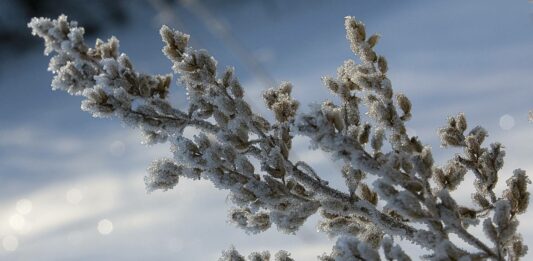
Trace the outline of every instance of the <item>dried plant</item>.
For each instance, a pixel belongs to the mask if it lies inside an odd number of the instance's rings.
[[[299,103],[291,95],[292,84],[284,83],[263,93],[264,101],[275,117],[275,122],[270,122],[253,111],[243,98],[244,92],[231,67],[217,73],[217,62],[204,50],[195,50],[187,46],[190,36],[163,26],[160,31],[164,44],[163,52],[173,64],[173,70],[180,77],[178,82],[186,88],[189,103],[186,112],[172,107],[167,99],[172,75],[150,75],[137,72],[126,55],[119,53],[117,39],[113,37],[106,42],[97,39],[94,49],[84,44],[84,29],[62,15],[56,20],[35,17],[29,24],[33,34],[45,39],[45,54],[56,53],[51,59],[49,68],[55,75],[52,84],[53,89],[84,97],[81,108],[96,117],[119,117],[125,124],[142,130],[147,144],[170,142],[174,157],[157,160],[149,167],[145,180],[148,191],[172,189],[181,178],[210,180],[217,188],[229,190],[231,200],[235,206],[229,213],[229,219],[239,227],[253,234],[262,232],[274,225],[282,232],[293,233],[312,215],[319,211],[322,218],[318,226],[320,230],[338,239],[331,253],[320,256],[320,260],[380,260],[380,254],[387,260],[412,260],[395,241],[402,239],[428,250],[429,254],[422,257],[431,260],[517,260],[528,251],[517,231],[518,224],[517,215],[525,212],[529,201],[527,186],[530,182],[524,170],[517,169],[507,183],[508,188],[499,197],[494,191],[505,153],[500,143],[483,146],[488,131],[478,126],[469,130],[463,113],[448,119],[448,123],[439,131],[443,146],[464,148],[464,153],[455,155],[445,166],[435,166],[430,147],[406,133],[405,122],[411,118],[411,104],[406,95],[394,93],[387,72],[388,68],[386,59],[374,51],[379,35],[367,36],[364,24],[351,17],[345,17],[347,38],[360,61],[348,60],[339,67],[337,78],[323,77],[324,85],[341,100],[339,104],[330,101],[312,105],[307,113],[298,112]],[[292,139],[296,134],[310,138],[313,148],[323,150],[344,164],[341,173],[346,182],[346,193],[331,187],[306,162],[289,160]],[[463,180],[465,175],[475,175],[475,192],[471,195],[476,207],[461,206],[450,194]],[[224,252],[220,260],[246,260],[233,248]],[[467,228],[480,223],[487,237],[477,238]],[[269,252],[255,252],[248,256],[248,260],[270,260]],[[193,140],[184,136],[183,132],[188,126],[198,130]],[[279,251],[274,260],[293,260],[287,252]],[[452,242],[449,234],[455,234],[465,242]],[[477,250],[471,252],[459,247],[466,243]],[[373,177],[371,187],[367,176]]]

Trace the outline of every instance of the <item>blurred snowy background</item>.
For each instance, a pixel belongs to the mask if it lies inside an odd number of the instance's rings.
[[[367,23],[367,32],[383,34],[377,50],[388,58],[391,78],[395,89],[409,96],[413,104],[413,119],[408,124],[409,132],[432,146],[437,162],[442,163],[457,151],[441,149],[436,129],[445,124],[446,117],[464,111],[471,127],[480,124],[489,130],[489,142],[501,141],[507,149],[507,159],[496,191],[504,190],[504,182],[515,168],[523,168],[531,175],[533,171],[533,123],[528,123],[527,114],[533,107],[533,4],[525,0],[499,1],[374,1],[192,0],[100,1],[66,0],[0,0],[0,260],[214,260],[232,244],[245,254],[253,250],[289,250],[297,260],[314,260],[317,255],[330,251],[333,242],[315,229],[317,217],[311,218],[297,235],[284,235],[273,229],[259,235],[249,236],[226,221],[226,211],[230,206],[226,199],[226,192],[217,190],[206,181],[192,182],[182,179],[173,191],[146,194],[143,181],[146,168],[152,160],[170,155],[168,145],[142,146],[139,132],[122,127],[118,121],[95,119],[79,109],[80,98],[50,90],[51,73],[46,71],[48,58],[42,55],[42,41],[31,36],[26,24],[32,16],[56,16],[63,12],[87,28],[89,43],[94,43],[95,37],[106,39],[114,34],[121,40],[121,51],[129,55],[138,70],[153,73],[169,73],[171,64],[161,53],[162,44],[157,30],[164,23],[191,34],[193,47],[207,49],[218,60],[220,68],[233,64],[247,92],[247,97],[263,115],[270,117],[259,98],[261,91],[273,84],[285,80],[294,83],[294,95],[304,105],[332,97],[321,84],[320,76],[335,75],[337,66],[353,56],[345,39],[343,16],[352,15]],[[297,158],[308,161],[324,178],[336,184],[341,183],[338,165],[325,154],[307,149],[307,140],[298,138],[295,145]],[[521,217],[521,231],[528,245],[533,249],[533,209]],[[455,194],[468,203],[473,188],[471,176]],[[172,98],[176,106],[184,107],[186,100],[183,88],[174,85]],[[525,260],[533,259],[532,250]]]

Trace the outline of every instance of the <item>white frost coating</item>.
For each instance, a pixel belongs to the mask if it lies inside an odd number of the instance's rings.
[[[374,248],[352,236],[342,236],[337,239],[337,242],[333,248],[332,253],[328,255],[325,254],[320,257],[321,260],[350,261],[366,260],[371,261],[376,261],[381,260],[378,253]]]
[[[219,259],[219,261],[245,261],[245,258],[241,255],[238,252],[232,245],[229,249],[222,252],[222,256]]]
[[[290,255],[291,254],[284,250],[280,250],[279,252],[275,254],[275,261],[293,261],[295,260],[290,257]]]
[[[222,256],[218,261],[246,261],[244,260],[253,261],[270,261],[271,256],[268,251],[257,252],[253,252],[248,255],[246,259],[231,245],[230,249],[223,251]],[[274,261],[295,261],[290,256],[288,252],[284,250],[281,250],[274,255]]]
[[[84,43],[84,29],[62,15],[57,19],[35,18],[28,24],[33,34],[45,39],[45,55],[53,54],[48,69],[53,73],[52,88],[84,97],[81,108],[96,117],[117,117],[127,125],[141,130],[147,144],[169,141],[174,158],[156,160],[149,168],[145,179],[147,191],[172,189],[178,182],[180,177],[210,180],[216,188],[228,190],[234,207],[228,217],[239,227],[251,233],[259,233],[275,225],[281,232],[294,233],[312,215],[319,211],[322,218],[318,228],[338,240],[331,254],[320,256],[322,260],[380,260],[377,250],[381,245],[386,259],[411,260],[399,246],[393,244],[392,239],[403,238],[430,251],[428,259],[441,260],[518,259],[526,254],[527,248],[517,231],[518,225],[517,215],[525,212],[529,203],[528,178],[524,170],[515,170],[502,196],[498,196],[493,190],[498,180],[498,172],[503,167],[505,152],[499,143],[483,145],[488,132],[478,125],[469,131],[464,113],[451,118],[439,132],[444,147],[460,147],[464,152],[456,155],[443,167],[436,166],[430,148],[406,132],[405,122],[411,118],[412,104],[405,94],[395,94],[388,76],[388,61],[374,50],[380,35],[367,36],[364,24],[350,16],[344,19],[349,44],[362,63],[347,59],[337,70],[337,77],[323,77],[324,85],[339,98],[339,104],[329,101],[312,105],[306,113],[298,113],[299,102],[291,96],[293,86],[286,82],[264,92],[263,99],[277,120],[271,122],[254,112],[244,98],[244,90],[231,67],[219,73],[216,60],[206,51],[188,48],[189,36],[164,26],[159,30],[164,43],[163,52],[173,64],[172,68],[187,92],[189,106],[183,111],[172,107],[167,99],[172,75],[151,75],[136,71],[128,56],[119,52],[119,39],[97,40],[93,48]],[[309,136],[312,147],[330,153],[334,159],[343,161],[342,173],[347,185],[346,193],[331,187],[306,163],[289,160],[294,135]],[[470,171],[475,177],[474,208],[459,205],[449,192],[457,188]],[[493,211],[493,217],[484,220],[483,227],[491,242],[483,242],[468,231],[469,225],[478,223]],[[447,239],[453,232],[476,250],[470,253]],[[232,247],[223,253],[221,260],[246,260]],[[271,259],[268,252],[254,252],[248,256],[248,260],[265,261]],[[193,140],[183,136],[185,127],[192,127],[198,131]],[[287,252],[281,251],[274,256],[277,261],[292,261]],[[372,175],[376,181],[369,187],[367,177]],[[259,170],[251,163],[253,158],[258,162]],[[361,112],[367,112],[368,117],[362,117]],[[438,184],[434,188],[430,178]]]
[[[148,169],[148,176],[145,177],[145,182],[148,193],[155,190],[160,189],[164,191],[171,189],[178,183],[179,179],[180,172],[182,172],[182,167],[178,165],[170,159],[161,159],[152,163],[152,164]]]

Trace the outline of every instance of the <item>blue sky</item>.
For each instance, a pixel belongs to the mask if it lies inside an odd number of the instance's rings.
[[[48,58],[43,56],[41,48],[36,48],[13,60],[0,60],[0,221],[0,259],[15,260],[144,260],[148,259],[213,260],[232,243],[245,253],[255,250],[289,250],[297,260],[313,260],[316,255],[330,251],[333,242],[315,229],[317,218],[313,216],[297,235],[284,235],[272,229],[260,235],[250,236],[226,222],[226,212],[231,206],[224,191],[219,191],[205,181],[191,182],[183,179],[173,191],[145,193],[143,180],[146,168],[152,160],[170,155],[168,145],[142,146],[139,132],[123,127],[114,119],[95,119],[79,109],[80,99],[60,92],[51,92],[51,73],[46,71]],[[351,14],[366,23],[368,32],[378,32],[383,36],[376,50],[388,58],[391,80],[396,91],[405,93],[413,102],[413,118],[408,125],[410,131],[432,146],[437,161],[442,164],[457,151],[440,149],[436,130],[445,123],[446,117],[464,111],[471,126],[482,125],[489,130],[489,142],[500,141],[506,146],[507,155],[497,191],[503,190],[504,182],[516,167],[533,173],[533,124],[527,121],[527,112],[533,109],[533,5],[525,0],[495,1],[305,1],[281,2],[276,10],[257,1],[228,5],[218,4],[210,10],[263,65],[265,69],[277,82],[290,80],[294,85],[293,94],[303,105],[333,98],[321,84],[320,77],[324,75],[334,76],[336,69],[344,60],[354,58],[345,39],[343,17]],[[161,53],[162,44],[158,32],[160,21],[153,10],[131,7],[134,19],[124,26],[113,26],[98,34],[103,39],[115,34],[121,41],[121,50],[130,56],[138,70],[153,73],[170,73],[170,63]],[[272,117],[258,100],[265,86],[232,51],[208,31],[203,23],[190,12],[179,10],[179,17],[192,37],[195,47],[206,48],[218,61],[220,67],[234,65],[253,107],[267,117]],[[296,157],[309,162],[326,179],[337,185],[342,182],[335,162],[324,153],[308,150],[307,139],[299,138],[295,141]],[[533,248],[533,224],[524,222],[533,217],[533,211],[522,216],[521,231],[527,243]],[[185,107],[185,91],[174,85],[172,98],[175,105]],[[472,190],[471,179],[467,178],[457,195],[466,202]],[[102,220],[110,220],[113,230],[103,235],[109,227]],[[18,242],[13,250],[13,238]]]

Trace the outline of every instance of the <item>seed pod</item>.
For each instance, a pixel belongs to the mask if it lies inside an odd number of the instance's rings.
[[[399,106],[404,113],[404,115],[406,115],[410,114],[411,107],[411,103],[408,98],[404,95],[402,94],[398,94],[397,97],[397,101]]]
[[[339,90],[339,85],[333,78],[329,77],[322,77],[323,84],[330,90],[335,93],[337,93]]]
[[[234,70],[234,68],[232,67],[228,67],[225,71],[221,79],[222,80],[222,84],[225,88],[229,87],[233,78]]]
[[[367,41],[368,45],[372,48],[377,44],[380,38],[380,35],[376,34],[373,34],[373,35],[369,37]]]
[[[459,131],[464,132],[467,128],[467,124],[465,116],[463,113],[461,113],[456,116],[456,126]]]
[[[359,132],[358,139],[360,144],[365,144],[368,142],[371,126],[367,123],[366,123],[362,126],[362,130]]]
[[[244,92],[242,87],[239,81],[235,79],[231,82],[230,87],[231,93],[237,98],[241,98],[244,96]]]
[[[377,60],[378,66],[379,69],[381,73],[385,74],[388,70],[388,64],[386,58],[382,56],[379,56]]]
[[[378,201],[378,197],[377,193],[372,191],[365,183],[359,183],[359,187],[360,193],[362,198],[368,201],[374,205],[376,205]]]
[[[484,208],[489,208],[491,204],[489,202],[482,194],[478,193],[473,193],[472,195],[472,199],[476,205],[481,206],[479,207],[486,209]]]

